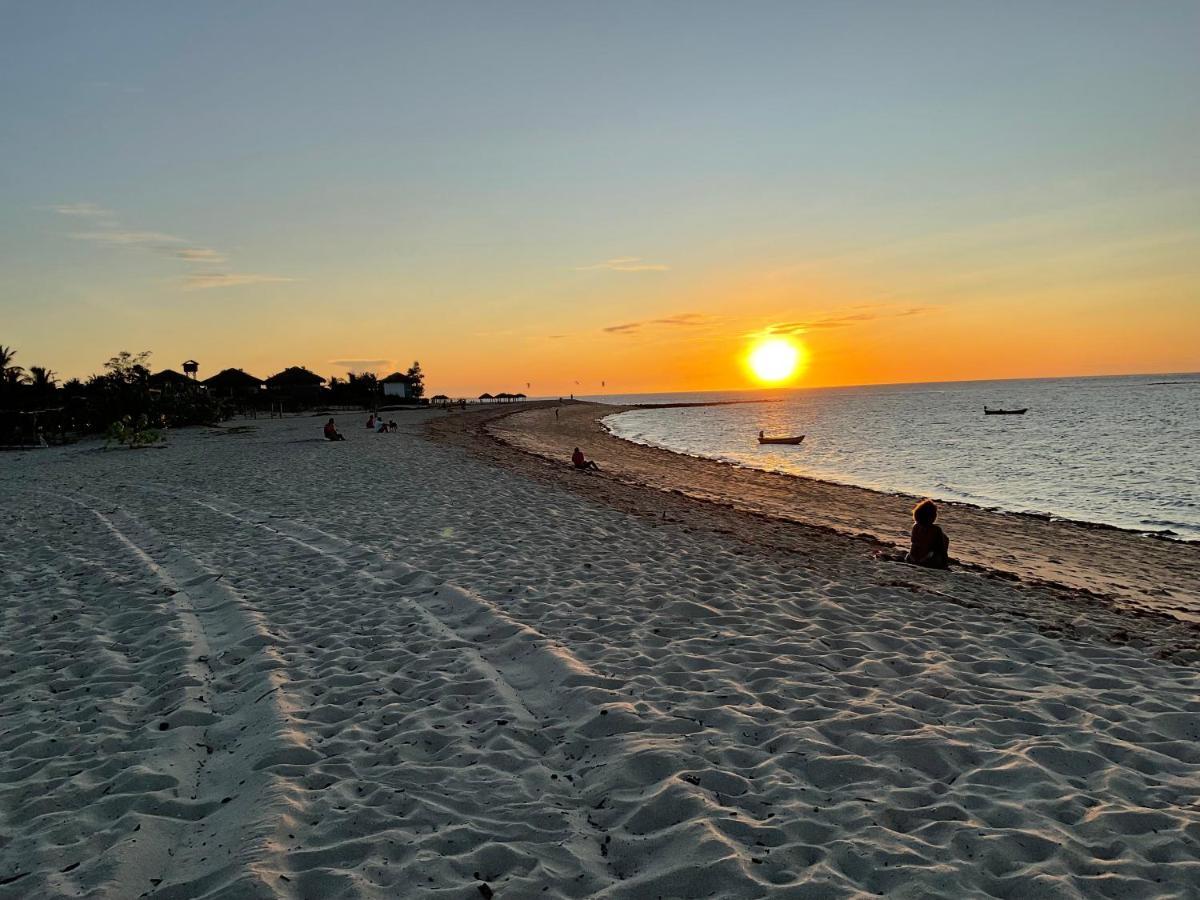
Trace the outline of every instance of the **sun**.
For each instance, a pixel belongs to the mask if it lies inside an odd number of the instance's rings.
[[[785,337],[769,337],[761,340],[753,345],[747,358],[748,365],[755,378],[764,384],[776,384],[786,381],[796,375],[804,363],[806,356],[804,349],[795,342]]]

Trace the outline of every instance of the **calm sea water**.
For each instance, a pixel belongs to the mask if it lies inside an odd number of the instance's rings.
[[[966,502],[1015,512],[1033,512],[1200,541],[1200,374],[928,384],[764,392],[618,396],[591,398],[616,403],[688,402],[769,398],[774,402],[712,407],[632,411],[607,418],[606,423],[619,437],[688,454],[870,488]],[[755,439],[760,429],[770,436],[807,435],[801,446],[759,446]],[[983,406],[1029,409],[1025,416],[984,416]]]

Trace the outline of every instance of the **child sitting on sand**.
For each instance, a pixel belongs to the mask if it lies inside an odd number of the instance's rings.
[[[333,418],[330,418],[324,427],[324,435],[327,440],[334,441],[342,441],[346,438],[338,432]]]
[[[593,461],[586,459],[580,448],[576,447],[572,455],[572,463],[577,470],[586,471],[600,471],[599,466]]]
[[[938,512],[936,505],[930,499],[923,499],[912,511],[914,522],[911,533],[911,547],[905,558],[906,562],[925,567],[944,569],[948,568],[949,562],[948,552],[949,540],[940,527],[935,524]]]

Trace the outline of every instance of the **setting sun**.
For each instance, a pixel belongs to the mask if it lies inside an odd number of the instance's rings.
[[[790,339],[781,337],[774,337],[761,340],[752,347],[748,357],[748,366],[756,379],[767,384],[775,384],[788,380],[797,374],[805,361],[805,353],[802,347]]]

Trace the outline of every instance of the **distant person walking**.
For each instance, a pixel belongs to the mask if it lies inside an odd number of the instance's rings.
[[[911,547],[905,558],[906,562],[920,566],[947,570],[949,566],[948,548],[949,539],[940,527],[935,524],[938,513],[937,507],[930,499],[924,499],[914,507],[912,513],[914,521],[911,533]]]
[[[324,436],[327,440],[334,441],[345,441],[344,435],[340,434],[337,429],[333,418],[330,418],[324,426]]]
[[[576,447],[572,455],[572,464],[577,470],[584,471],[595,471],[599,473],[600,469],[595,461],[587,460],[580,448]]]

